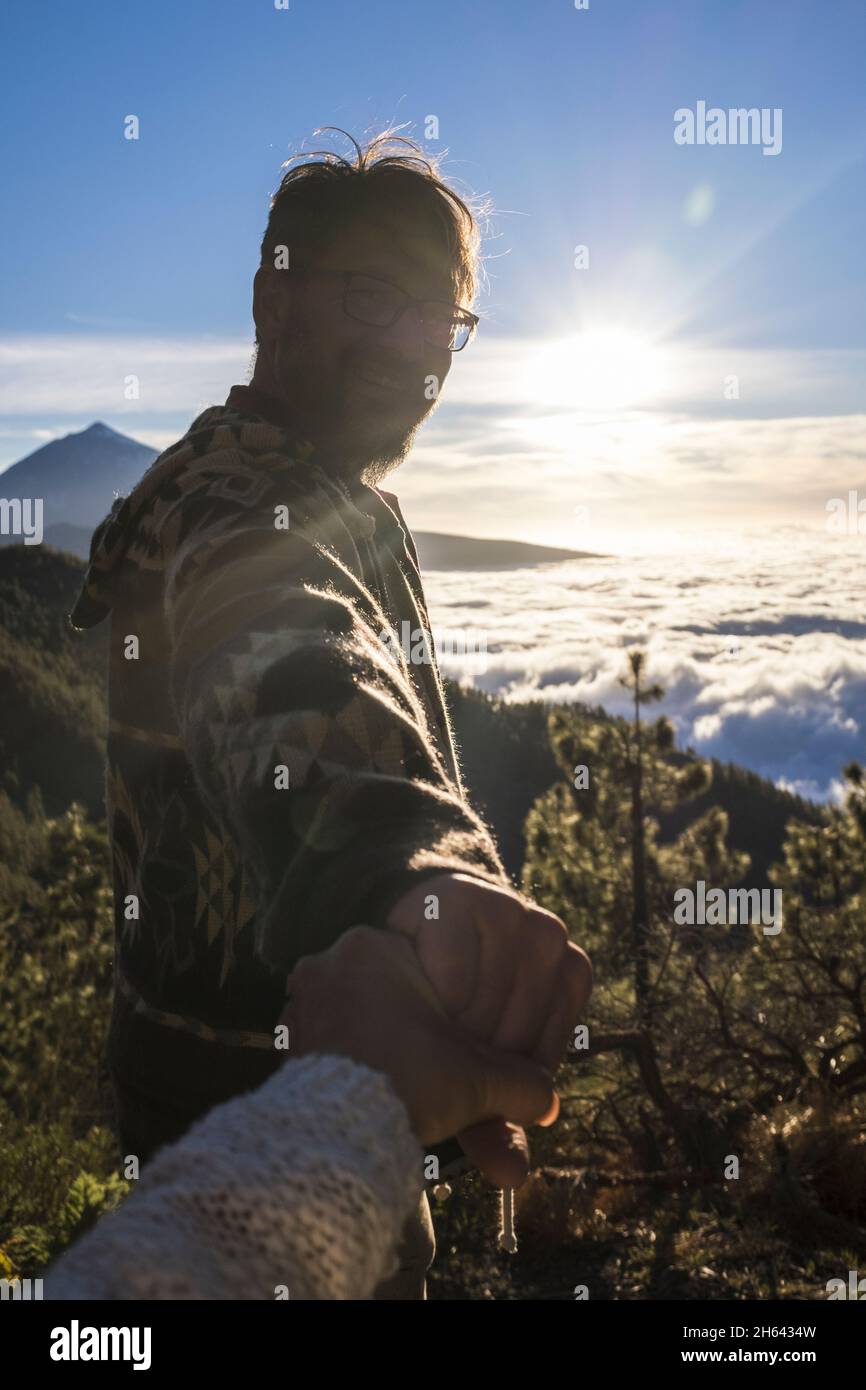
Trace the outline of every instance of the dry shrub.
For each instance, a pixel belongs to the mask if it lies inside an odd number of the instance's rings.
[[[744,1197],[751,1208],[765,1212],[772,1220],[802,1240],[824,1239],[866,1245],[866,1232],[857,1229],[866,1223],[866,1128],[862,1121],[843,1116],[820,1103],[812,1106],[781,1105],[768,1116],[755,1120],[748,1134],[743,1166]]]
[[[618,1217],[633,1208],[637,1189],[633,1185],[617,1186],[603,1186],[586,1177],[587,1169],[542,1167],[533,1172],[517,1195],[518,1235],[546,1244],[559,1244],[576,1237],[588,1238],[602,1234],[608,1221]]]

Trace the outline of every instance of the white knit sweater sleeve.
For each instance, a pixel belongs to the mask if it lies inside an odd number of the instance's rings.
[[[423,1185],[421,1150],[411,1131],[407,1111],[385,1076],[344,1057],[312,1055],[284,1065],[261,1087],[214,1109],[180,1140],[156,1154],[127,1199],[58,1260],[44,1278],[45,1297],[52,1299],[366,1299],[396,1267],[395,1249],[406,1219],[416,1205]]]

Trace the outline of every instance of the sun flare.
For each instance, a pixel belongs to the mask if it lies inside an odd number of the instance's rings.
[[[647,336],[619,327],[587,328],[574,336],[548,342],[532,351],[526,369],[533,400],[542,405],[598,410],[608,410],[654,403],[667,387],[670,375],[667,351]]]

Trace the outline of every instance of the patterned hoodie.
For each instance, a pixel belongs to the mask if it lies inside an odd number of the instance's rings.
[[[286,974],[301,955],[326,948],[356,923],[382,926],[392,905],[420,877],[449,870],[507,882],[491,836],[464,796],[432,643],[420,661],[408,659],[402,634],[430,633],[415,548],[393,496],[359,483],[340,482],[279,423],[275,403],[250,388],[234,387],[225,406],[205,409],[182,439],[159,457],[129,496],[119,500],[94,534],[85,584],[69,619],[80,630],[111,617],[106,805],[113,856],[116,945],[115,990],[108,1053],[124,1150],[146,1158],[156,1146],[176,1138],[211,1107],[259,1084],[279,1065],[273,1029],[283,1006]]]

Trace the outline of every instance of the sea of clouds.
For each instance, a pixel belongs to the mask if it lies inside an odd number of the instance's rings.
[[[801,538],[793,533],[784,546],[742,548],[734,552],[666,556],[602,557],[529,568],[480,572],[428,572],[425,579],[433,632],[463,630],[481,637],[487,652],[460,655],[458,643],[439,657],[446,674],[511,700],[578,701],[627,714],[628,698],[620,685],[628,648],[643,647],[649,656],[649,677],[665,686],[666,696],[656,710],[672,717],[680,746],[743,765],[811,799],[836,799],[841,791],[841,770],[851,759],[866,760],[866,621],[862,575],[866,538]]]

